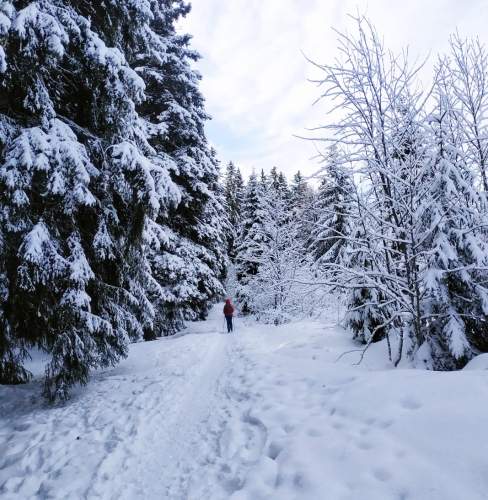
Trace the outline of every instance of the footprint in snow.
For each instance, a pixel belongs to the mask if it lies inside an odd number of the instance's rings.
[[[14,431],[22,432],[27,430],[30,428],[30,424],[26,423],[18,423],[13,426]]]
[[[289,424],[285,424],[283,427],[283,429],[287,434],[292,433],[295,428],[294,426]]]
[[[366,441],[359,441],[358,443],[357,441],[357,446],[359,449],[367,451],[367,450],[371,450],[373,447],[373,446],[370,442]]]
[[[378,422],[377,426],[383,429],[386,429],[392,426],[394,422],[394,420],[392,419],[386,419],[379,422]]]
[[[275,460],[282,451],[283,450],[283,446],[279,443],[272,441],[269,445],[267,455],[270,459]]]
[[[312,429],[308,429],[307,434],[310,437],[320,437],[323,435],[321,431],[317,430],[318,429],[310,428]]]
[[[420,409],[422,405],[413,399],[404,399],[401,403],[401,404],[404,409],[413,410]]]
[[[376,468],[373,472],[374,477],[379,480],[379,481],[384,482],[388,481],[392,477],[390,472],[386,469],[384,468]]]

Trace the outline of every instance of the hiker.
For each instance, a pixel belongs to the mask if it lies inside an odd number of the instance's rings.
[[[227,323],[227,333],[231,333],[233,330],[233,318],[234,308],[232,304],[231,305],[231,301],[229,298],[225,300],[225,304],[223,310],[224,315]]]

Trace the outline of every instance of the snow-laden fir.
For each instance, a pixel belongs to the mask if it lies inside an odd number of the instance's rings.
[[[189,46],[189,36],[176,34],[174,23],[190,9],[184,2],[122,1],[107,3],[40,0],[36,2],[2,2],[0,6],[2,53],[0,136],[1,163],[0,178],[0,381],[10,383],[25,382],[30,376],[23,364],[33,346],[48,353],[44,393],[52,400],[67,397],[74,382],[86,383],[91,369],[114,364],[127,354],[129,340],[151,339],[178,331],[184,319],[204,318],[212,298],[221,293],[225,259],[225,216],[218,184],[218,163],[204,136],[203,124],[207,118],[198,86],[199,76],[190,65],[198,56]]]

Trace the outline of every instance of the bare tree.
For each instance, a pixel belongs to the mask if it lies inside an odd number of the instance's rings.
[[[467,166],[475,164],[483,177],[486,154],[484,146],[484,79],[486,64],[483,47],[476,45],[463,45],[457,37],[452,39],[454,53],[458,55],[458,62],[453,66],[447,58],[439,59],[432,88],[422,91],[417,77],[422,64],[410,66],[407,52],[396,55],[387,50],[374,28],[365,17],[352,17],[357,29],[356,36],[338,33],[340,55],[332,65],[316,65],[324,74],[318,83],[324,89],[319,100],[329,102],[329,112],[340,118],[316,129],[326,136],[319,139],[342,149],[345,162],[351,166],[351,178],[355,186],[353,215],[350,234],[344,235],[348,256],[343,262],[328,262],[325,278],[328,285],[348,292],[346,323],[367,346],[375,340],[395,334],[399,341],[393,361],[397,366],[406,350],[411,356],[426,344],[438,359],[452,357],[452,364],[433,363],[438,367],[457,366],[473,355],[472,342],[463,332],[470,328],[449,283],[458,272],[465,284],[467,275],[475,283],[474,287],[467,286],[463,289],[465,305],[470,299],[481,304],[485,293],[481,274],[485,271],[485,246],[476,228],[483,225],[482,213],[473,214],[473,207],[482,207]],[[483,321],[487,318],[482,307],[470,307],[470,315]],[[444,309],[431,306],[441,295],[454,306]],[[474,256],[468,249],[469,243],[458,234],[465,230],[478,250]],[[451,260],[442,254],[442,241],[450,241],[452,253]],[[433,289],[431,278],[436,271],[440,277]],[[469,87],[471,80],[476,81],[476,89]],[[437,215],[432,217],[433,206]]]
[[[450,37],[451,59],[445,61],[449,69],[450,84],[457,100],[458,118],[465,133],[464,142],[466,156],[480,179],[484,191],[488,193],[488,180],[487,176],[488,162],[488,124],[486,114],[488,110],[488,55],[485,48],[478,39],[463,39],[458,33]]]

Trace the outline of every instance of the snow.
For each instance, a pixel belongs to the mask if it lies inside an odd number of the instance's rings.
[[[131,346],[129,358],[115,368],[98,372],[88,386],[77,390],[72,400],[63,406],[47,407],[38,398],[40,378],[25,386],[0,386],[0,494],[3,499],[39,498],[170,499],[281,499],[384,500],[397,499],[433,500],[484,499],[488,490],[487,459],[488,384],[486,377],[486,354],[475,358],[464,371],[437,372],[385,366],[385,345],[374,344],[361,365],[356,365],[359,353],[340,354],[357,348],[333,320],[304,320],[277,327],[237,319],[235,335],[222,335],[221,305],[217,305],[206,322],[190,323],[187,330],[177,336]],[[42,370],[42,356],[37,353],[30,367],[39,375]]]
[[[0,73],[5,73],[7,69],[7,64],[5,51],[4,51],[3,47],[0,47]],[[0,15],[1,17],[1,12]],[[1,19],[0,22],[1,24]]]
[[[13,25],[14,29],[23,40],[28,40],[27,44],[27,48],[33,48],[44,42],[45,46],[51,54],[61,57],[64,55],[65,47],[69,40],[68,34],[63,27],[54,16],[42,11],[37,2],[33,2],[23,9],[18,12]]]
[[[470,361],[464,368],[464,370],[488,370],[488,353],[484,353],[477,356]]]
[[[51,247],[51,241],[49,231],[44,222],[38,222],[26,236],[22,245],[20,251],[23,254],[26,261],[32,263],[41,264],[45,256],[45,247]]]

